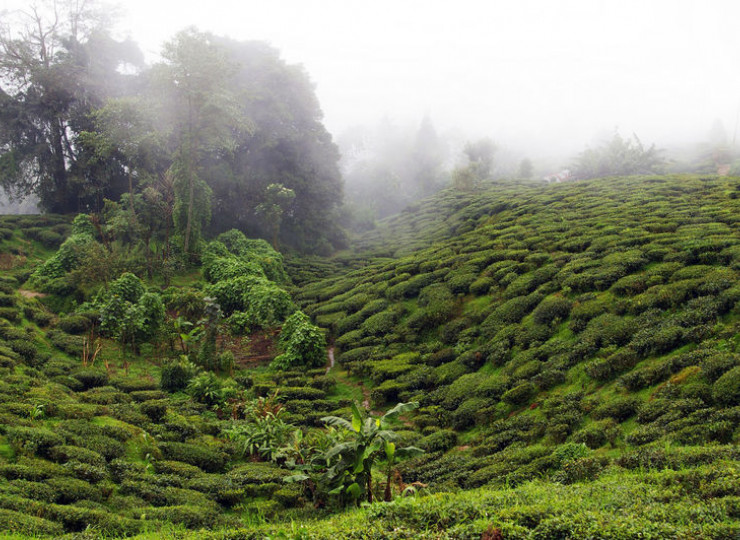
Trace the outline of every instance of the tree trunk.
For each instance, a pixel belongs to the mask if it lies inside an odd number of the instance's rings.
[[[191,229],[193,216],[194,194],[194,183],[193,178],[192,171],[188,170],[189,186],[189,197],[187,218],[184,242],[184,250],[186,257],[189,252],[189,248]]]

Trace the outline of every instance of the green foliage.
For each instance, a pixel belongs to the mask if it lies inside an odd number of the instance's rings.
[[[336,495],[345,503],[352,501],[359,503],[362,498],[372,503],[372,470],[374,462],[383,455],[391,465],[397,456],[419,452],[415,447],[397,448],[394,442],[396,435],[391,429],[391,424],[399,415],[417,408],[419,403],[400,403],[379,418],[364,415],[353,402],[351,422],[339,417],[329,416],[322,419],[327,425],[336,426],[349,432],[352,438],[345,442],[340,442],[327,450],[322,457],[326,464],[326,469],[321,478],[322,484],[328,487],[330,495]]]
[[[501,397],[502,401],[517,406],[525,404],[531,400],[537,392],[537,388],[531,383],[527,382],[514,387],[504,393]]]
[[[316,326],[311,323],[307,315],[300,311],[295,311],[284,323],[280,336],[280,344],[284,352],[276,358],[271,365],[274,369],[285,370],[300,366],[313,367],[322,367],[326,361],[326,340],[322,331]]]
[[[624,139],[616,132],[610,141],[595,149],[590,148],[581,153],[574,168],[574,174],[581,178],[595,178],[607,176],[621,176],[635,174],[646,174],[658,172],[662,167],[664,162],[655,146],[645,149],[635,134],[632,139]]]
[[[227,455],[218,447],[211,448],[206,446],[188,443],[170,442],[166,442],[159,445],[159,449],[167,460],[178,461],[193,465],[198,467],[206,472],[222,472],[227,462]]]
[[[169,392],[177,392],[185,389],[190,381],[196,373],[196,366],[188,362],[180,360],[167,363],[162,367],[161,372],[160,387]]]
[[[725,406],[734,406],[740,404],[740,365],[729,370],[716,380],[712,388],[712,396],[715,401]]]
[[[294,426],[282,420],[281,413],[285,410],[279,407],[275,412],[264,406],[266,399],[260,398],[261,402],[250,407],[246,412],[244,421],[236,421],[222,431],[224,436],[234,444],[238,455],[243,458],[255,457],[273,462],[281,451],[281,447],[287,442],[289,434],[296,430]]]
[[[189,381],[186,388],[187,393],[196,400],[210,407],[220,407],[224,406],[227,400],[235,394],[234,388],[225,384],[212,372],[204,372],[192,377]]]

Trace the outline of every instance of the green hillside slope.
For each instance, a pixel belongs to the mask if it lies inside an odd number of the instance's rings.
[[[404,478],[448,489],[517,483],[550,472],[552,447],[565,443],[583,443],[608,461],[628,450],[651,444],[699,445],[737,443],[740,406],[740,180],[732,178],[673,176],[604,179],[536,188],[497,188],[476,196],[444,193],[441,207],[456,210],[436,212],[431,200],[360,242],[376,253],[384,243],[385,254],[412,253],[303,288],[300,298],[305,310],[332,333],[342,366],[368,383],[375,408],[397,401],[420,400],[421,407],[413,422],[422,432],[427,455],[403,466]],[[414,250],[405,234],[414,228],[436,240],[430,247]],[[439,224],[452,220],[461,225],[441,233]],[[390,232],[394,226],[400,231],[395,239]]]
[[[280,254],[233,231],[206,246],[203,265],[172,276],[173,288],[125,274],[109,284],[30,291],[34,264],[50,267],[66,250],[52,251],[72,230],[68,220],[52,216],[3,218],[0,228],[0,261],[7,265],[0,286],[0,536],[65,538],[430,538],[540,539],[583,538],[726,539],[740,536],[740,178],[670,177],[606,179],[553,186],[500,185],[475,193],[444,192],[385,222],[358,240],[353,250],[330,259],[292,257],[286,265],[295,285],[287,284]],[[138,290],[139,301],[160,294],[167,313],[160,334],[127,349],[110,336],[89,333],[127,287]],[[295,301],[325,330],[338,365],[323,361],[324,338],[303,314],[279,314]],[[380,429],[400,450],[385,444],[362,447],[358,441],[373,429]],[[405,401],[419,401],[419,409],[404,405],[402,415],[380,424],[382,412]],[[370,410],[367,420],[354,422],[353,402]],[[211,325],[204,315],[214,312],[212,296],[225,316]],[[401,448],[420,447],[425,453],[403,460]],[[324,417],[339,416],[328,429]]]

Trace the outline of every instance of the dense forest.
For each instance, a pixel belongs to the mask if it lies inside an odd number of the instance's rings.
[[[619,134],[570,158],[568,174],[551,182],[538,179],[532,159],[506,155],[492,138],[447,139],[427,116],[409,132],[349,133],[334,145],[306,71],[283,61],[275,47],[186,29],[165,43],[160,61],[147,65],[134,42],[115,40],[102,14],[79,4],[55,18],[32,10],[26,25],[6,28],[0,39],[0,181],[11,199],[36,198],[42,213],[0,216],[0,529],[11,538],[246,538],[729,539],[740,537],[740,186],[737,155],[721,136],[680,158]]]
[[[129,234],[141,234],[169,247],[170,236],[178,239],[173,245],[188,254],[196,252],[204,233],[216,234],[238,226],[253,236],[264,236],[300,249],[326,252],[343,245],[344,237],[333,221],[343,194],[336,147],[321,122],[321,111],[305,71],[284,63],[276,50],[261,42],[239,42],[188,29],[174,36],[163,48],[161,63],[146,65],[135,43],[115,41],[95,13],[82,12],[62,13],[54,20],[37,13],[18,33],[6,32],[0,42],[2,90],[0,97],[0,143],[3,147],[0,180],[5,189],[16,196],[36,194],[41,208],[52,213],[88,212],[105,213],[114,202],[131,212]]]

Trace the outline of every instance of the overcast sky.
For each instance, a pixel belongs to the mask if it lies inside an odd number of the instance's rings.
[[[457,127],[472,136],[488,135],[498,141],[558,150],[580,148],[589,140],[618,128],[624,136],[636,132],[645,142],[667,143],[681,139],[703,139],[715,119],[722,120],[730,138],[735,130],[740,98],[740,34],[735,27],[740,19],[740,0],[642,0],[636,1],[486,0],[211,0],[201,3],[182,0],[125,0],[120,28],[141,45],[150,59],[155,59],[162,42],[187,25],[240,39],[263,39],[278,48],[289,63],[302,63],[315,84],[327,127],[336,135],[350,125],[378,123],[385,116],[397,123],[417,122],[428,113],[439,130]]]

